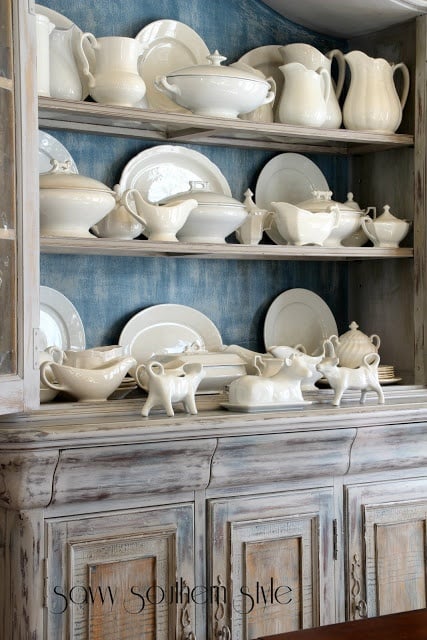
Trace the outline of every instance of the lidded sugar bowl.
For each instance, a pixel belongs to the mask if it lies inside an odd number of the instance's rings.
[[[380,346],[380,337],[375,334],[368,336],[359,330],[359,325],[353,320],[349,326],[350,330],[339,336],[333,335],[329,338],[333,345],[339,361],[340,366],[355,368],[361,365],[364,357],[371,353],[377,353]]]

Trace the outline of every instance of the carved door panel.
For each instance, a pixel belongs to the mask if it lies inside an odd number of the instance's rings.
[[[227,638],[229,633],[234,640],[250,640],[259,636],[273,634],[335,622],[333,524],[333,494],[331,488],[278,494],[210,501],[209,508],[210,587],[211,591],[209,620],[210,638]]]
[[[194,589],[194,514],[192,505],[185,504],[168,507],[109,513],[105,515],[64,519],[52,519],[46,523],[47,555],[47,572],[45,599],[48,640],[68,639],[73,640],[151,640],[185,640],[193,638],[195,614]]]
[[[352,486],[346,487],[348,540],[347,557],[348,617],[355,619],[427,607],[426,558],[427,492],[427,479],[423,478]]]

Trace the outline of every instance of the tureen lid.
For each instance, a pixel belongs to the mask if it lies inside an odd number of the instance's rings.
[[[232,197],[224,194],[211,191],[209,183],[204,181],[190,181],[189,184],[190,188],[188,191],[176,194],[162,200],[159,204],[164,204],[173,205],[191,197],[197,200],[199,204],[216,205],[231,207],[236,207],[243,208],[243,204]]]
[[[62,163],[56,160],[51,160],[52,168],[49,173],[42,174],[39,179],[40,183],[40,188],[71,189],[82,189],[89,190],[106,191],[114,195],[114,192],[101,182],[95,179],[74,173],[71,168],[71,161],[68,160]]]
[[[313,197],[297,204],[298,207],[313,213],[318,212],[330,212],[333,206],[337,206],[341,212],[344,211],[352,211],[350,212],[360,211],[355,208],[359,206],[356,203],[351,204],[350,198],[346,203],[342,203],[332,200],[332,191],[327,191],[315,190],[311,192]],[[349,199],[350,194],[346,195]]]
[[[249,80],[259,82],[268,85],[265,79],[258,74],[250,70],[250,68],[245,69],[238,65],[223,66],[220,64],[228,58],[221,55],[216,49],[214,53],[207,56],[208,64],[200,64],[175,70],[167,74],[167,78],[171,78],[179,76],[215,76]]]

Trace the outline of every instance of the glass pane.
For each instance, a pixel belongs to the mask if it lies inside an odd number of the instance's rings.
[[[11,36],[12,32],[11,23],[11,2],[7,0],[1,0],[0,3],[0,77],[5,77],[10,79],[12,75]]]
[[[0,88],[0,195],[0,230],[15,228],[15,183],[13,179],[15,172],[15,151],[13,131],[13,93],[7,89]]]
[[[0,375],[9,374],[15,374],[17,370],[17,362],[16,345],[17,341],[16,314],[15,302],[17,298],[16,285],[16,267],[15,242],[10,240],[0,239],[0,307],[1,311],[0,318]]]

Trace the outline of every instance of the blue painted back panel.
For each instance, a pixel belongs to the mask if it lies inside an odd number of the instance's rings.
[[[263,350],[263,324],[266,311],[275,297],[284,290],[295,287],[309,288],[322,296],[335,314],[340,331],[348,323],[346,291],[347,268],[345,264],[329,262],[231,261],[161,258],[131,258],[104,256],[41,255],[41,283],[61,291],[74,303],[82,317],[86,332],[88,346],[115,343],[123,326],[134,313],[150,305],[168,302],[189,305],[205,313],[218,327],[226,344],[235,343],[257,350]],[[256,46],[302,41],[312,43],[323,51],[344,44],[303,29],[289,22],[257,0],[217,0],[209,3],[202,0],[151,0],[118,2],[110,0],[86,1],[45,0],[44,4],[70,18],[83,30],[92,31],[96,36],[115,35],[134,36],[144,26],[155,20],[168,18],[178,20],[190,26],[203,38],[210,49],[218,48],[231,62]],[[111,186],[118,182],[124,166],[136,154],[154,143],[132,139],[50,130],[67,147],[77,163],[80,173],[96,178]],[[265,163],[277,154],[269,151],[186,145],[204,154],[217,164],[228,180],[234,197],[242,200],[244,191],[249,187],[254,191],[258,175]],[[344,199],[348,186],[346,180],[346,160],[320,155],[310,157],[323,171],[337,199]]]

